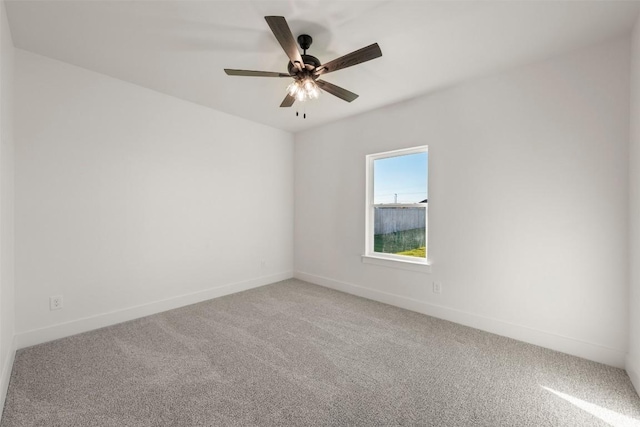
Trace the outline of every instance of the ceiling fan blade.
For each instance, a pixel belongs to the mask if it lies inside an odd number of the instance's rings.
[[[280,107],[291,107],[293,104],[295,100],[295,97],[291,96],[288,93],[280,105]]]
[[[373,44],[333,60],[316,68],[315,74],[320,75],[325,74],[365,62],[383,56],[378,43]]]
[[[291,61],[298,70],[300,70],[304,67],[304,63],[300,54],[297,44],[285,18],[281,16],[265,16],[265,18],[274,35]]]
[[[288,74],[284,73],[262,71],[240,70],[234,69],[224,69],[225,73],[232,76],[241,76],[264,77],[292,77]]]
[[[316,80],[316,84],[323,90],[331,94],[348,102],[354,101],[359,95],[356,94],[338,86],[322,80]]]

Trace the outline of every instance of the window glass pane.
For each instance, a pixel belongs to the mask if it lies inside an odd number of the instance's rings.
[[[374,207],[374,252],[403,255],[417,257],[426,258],[426,230],[425,226],[427,213],[426,208],[420,207]]]
[[[427,180],[428,175],[427,171],[428,153],[420,153],[404,155],[374,160],[374,204],[403,203],[420,203],[427,199]]]

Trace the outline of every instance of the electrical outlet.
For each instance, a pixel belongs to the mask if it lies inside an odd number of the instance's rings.
[[[51,296],[50,299],[50,310],[57,310],[63,308],[63,298],[62,294],[57,296]]]
[[[433,292],[437,294],[441,294],[442,292],[442,283],[440,282],[433,282]]]
[[[264,260],[262,260],[261,263],[261,268],[263,268],[263,269],[267,267],[267,262]]]

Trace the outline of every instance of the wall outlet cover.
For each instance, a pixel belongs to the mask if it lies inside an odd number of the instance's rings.
[[[63,306],[63,299],[62,295],[57,295],[59,296],[51,296],[50,299],[50,310],[57,310],[62,308]]]

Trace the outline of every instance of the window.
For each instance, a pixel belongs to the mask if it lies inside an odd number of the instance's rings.
[[[428,238],[428,151],[427,146],[367,155],[367,169],[366,251],[362,261],[370,263],[374,260],[382,260],[384,265],[395,266],[393,261],[401,261],[397,264],[427,264]]]

